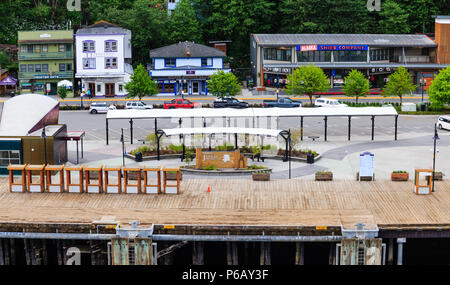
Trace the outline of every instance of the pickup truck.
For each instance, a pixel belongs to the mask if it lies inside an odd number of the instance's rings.
[[[263,102],[263,106],[264,108],[277,107],[286,108],[301,107],[302,105],[301,101],[295,101],[288,98],[280,98],[277,100],[264,100]]]
[[[236,99],[231,97],[231,98],[216,99],[213,104],[213,107],[216,108],[248,108],[249,106],[250,105],[246,102],[240,101]]]
[[[164,109],[177,109],[181,108],[188,109],[192,109],[198,107],[199,107],[199,105],[198,103],[194,103],[186,99],[174,99],[169,102],[165,102],[164,105]]]

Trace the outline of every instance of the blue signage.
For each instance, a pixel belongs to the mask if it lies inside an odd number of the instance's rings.
[[[297,51],[337,51],[346,50],[363,51],[367,51],[368,49],[368,45],[298,45],[297,47]]]

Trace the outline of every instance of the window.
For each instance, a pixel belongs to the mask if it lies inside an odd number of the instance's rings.
[[[345,50],[342,50],[338,51],[333,51],[333,55],[335,63],[336,62],[366,62],[367,60],[367,51],[359,51]]]
[[[291,58],[292,53],[291,49],[281,49],[269,48],[265,48],[264,51],[264,59],[267,60],[286,61],[291,61],[292,56]]]
[[[48,64],[42,64],[42,72],[48,72]]]
[[[35,72],[41,72],[41,64],[36,64],[35,67]]]
[[[27,51],[27,46],[25,45],[21,45],[20,48],[20,52],[22,53],[26,53]]]
[[[371,49],[370,52],[370,60],[373,61],[390,60],[390,50],[388,49]]]
[[[212,58],[202,58],[201,61],[201,65],[202,67],[206,66],[210,66],[214,65],[212,63]]]
[[[29,45],[27,46],[28,52],[29,53],[33,53],[33,45]]]
[[[123,85],[121,84],[118,85],[119,91],[119,92],[123,92]]]
[[[33,64],[29,64],[28,67],[28,72],[34,72],[34,65]]]
[[[59,71],[61,72],[66,71],[66,64],[62,63],[60,64],[59,65]]]
[[[102,90],[102,89],[101,85],[97,85],[97,92],[101,92]]]
[[[297,61],[300,62],[331,62],[331,51],[298,51],[297,54]]]
[[[72,44],[66,44],[65,46],[66,52],[70,52],[72,49]]]
[[[41,51],[41,45],[34,45],[34,52],[36,53],[40,53]]]
[[[95,52],[95,42],[93,41],[83,41],[83,52]]]
[[[105,52],[116,52],[117,50],[117,41],[115,40],[107,40],[109,41],[105,41]]]
[[[176,65],[176,59],[174,58],[165,58],[165,66],[168,67],[175,67]]]
[[[67,64],[66,69],[68,71],[72,71],[72,64]]]
[[[61,52],[65,52],[65,44],[59,44],[58,47],[58,51]]]
[[[21,64],[20,67],[20,72],[27,72],[27,65],[25,64]]]
[[[20,164],[20,152],[17,150],[0,150],[0,165],[3,166],[7,166],[10,164]]]
[[[42,45],[42,52],[46,52],[44,53],[48,52],[48,45]]]
[[[83,69],[95,69],[96,67],[96,63],[95,58],[83,58]]]
[[[108,69],[117,69],[117,58],[105,58],[105,68]]]

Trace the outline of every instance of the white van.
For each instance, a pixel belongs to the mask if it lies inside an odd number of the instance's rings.
[[[315,101],[315,106],[318,107],[347,107],[347,105],[339,102],[339,101],[335,99],[321,98],[317,98]]]
[[[450,130],[450,115],[444,115],[446,116],[441,116],[439,117],[437,122],[437,126],[439,129],[443,129]]]

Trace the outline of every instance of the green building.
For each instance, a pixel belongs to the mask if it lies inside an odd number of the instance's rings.
[[[74,49],[73,30],[55,30],[51,31],[18,31],[18,52],[20,89],[21,93],[36,93],[40,94],[53,95],[57,94],[57,83],[63,80],[70,81],[73,87],[74,75]]]

